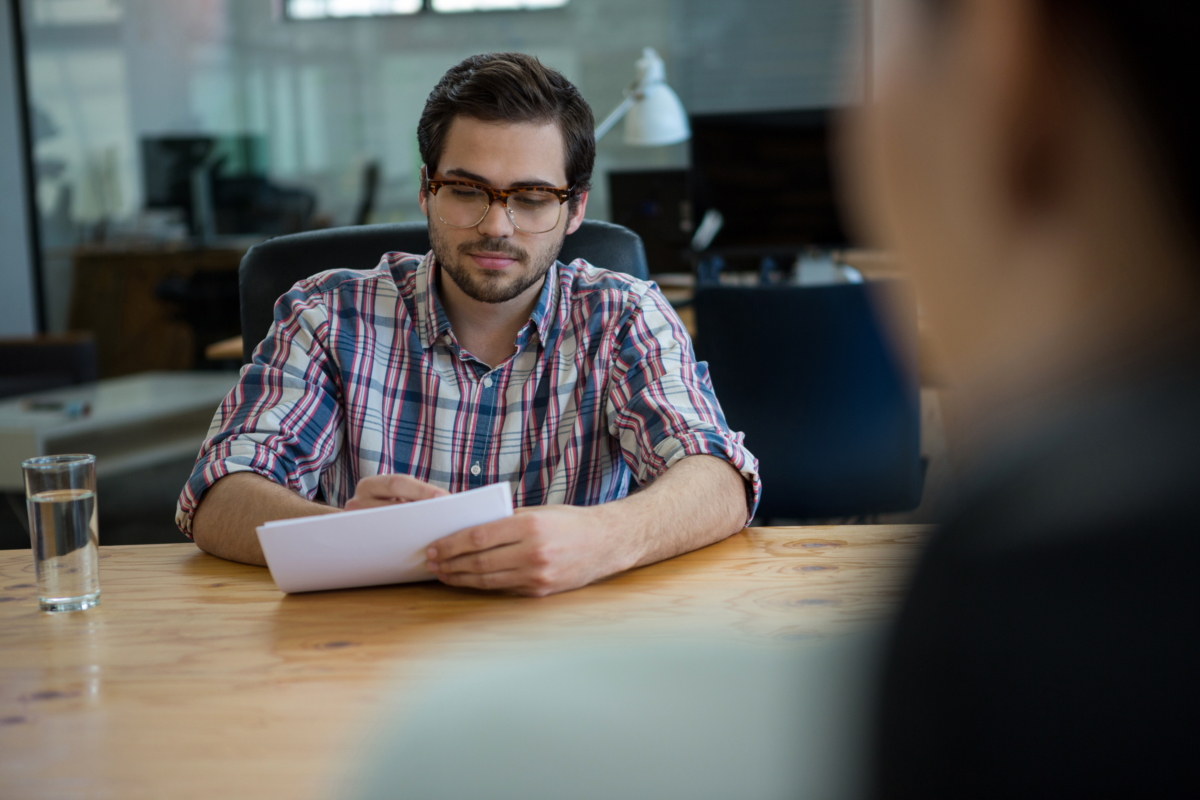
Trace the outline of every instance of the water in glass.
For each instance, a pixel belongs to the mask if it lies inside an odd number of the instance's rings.
[[[87,489],[56,489],[36,493],[29,498],[31,537],[34,548],[39,600],[42,609],[46,611],[82,610],[98,604],[100,594],[98,570],[98,536],[95,493]]]

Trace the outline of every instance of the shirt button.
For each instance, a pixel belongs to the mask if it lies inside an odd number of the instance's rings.
[[[478,476],[481,472],[481,468],[477,463],[470,468],[470,471],[473,476]]]
[[[489,377],[485,377],[482,383],[485,388],[491,388],[493,384],[493,380]]]

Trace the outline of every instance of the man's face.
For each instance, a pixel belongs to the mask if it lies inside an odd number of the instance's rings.
[[[565,203],[557,226],[546,233],[532,234],[516,229],[499,200],[492,205],[484,219],[474,228],[455,228],[439,220],[431,193],[423,193],[419,202],[428,219],[433,253],[442,270],[466,296],[483,303],[502,303],[536,291],[560,252],[565,236],[580,227],[586,202],[581,201],[573,214]],[[565,188],[565,143],[560,129],[555,123],[491,123],[460,115],[451,123],[440,160],[429,179],[449,180],[460,179],[484,184],[498,190],[529,184]]]

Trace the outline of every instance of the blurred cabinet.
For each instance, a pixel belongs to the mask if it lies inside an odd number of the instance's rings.
[[[120,249],[106,246],[91,246],[77,249],[72,256],[72,283],[68,327],[72,330],[94,332],[100,379],[153,370],[186,370],[203,365],[203,347],[237,332],[226,330],[219,320],[237,319],[237,268],[248,246],[201,248]],[[188,296],[189,287],[203,286],[207,290]]]

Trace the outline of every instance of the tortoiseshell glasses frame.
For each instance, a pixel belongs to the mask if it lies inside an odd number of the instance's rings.
[[[537,234],[549,232],[556,227],[560,219],[563,204],[569,201],[573,193],[573,187],[561,188],[539,185],[518,186],[510,189],[498,190],[481,183],[464,180],[436,180],[425,178],[425,186],[434,197],[434,206],[440,220],[451,227],[464,228],[475,227],[481,223],[494,203],[500,201],[514,227],[526,233]],[[437,201],[439,190],[447,186],[471,189],[486,195],[488,201],[486,205],[472,198],[453,209],[447,209],[445,214]],[[552,222],[546,204],[531,202],[528,208],[515,208],[509,205],[509,199],[515,196],[526,196],[532,199],[544,194],[547,202],[551,196],[558,201]],[[474,212],[462,215],[472,209],[478,209],[478,218],[468,222],[467,218],[472,217]]]

